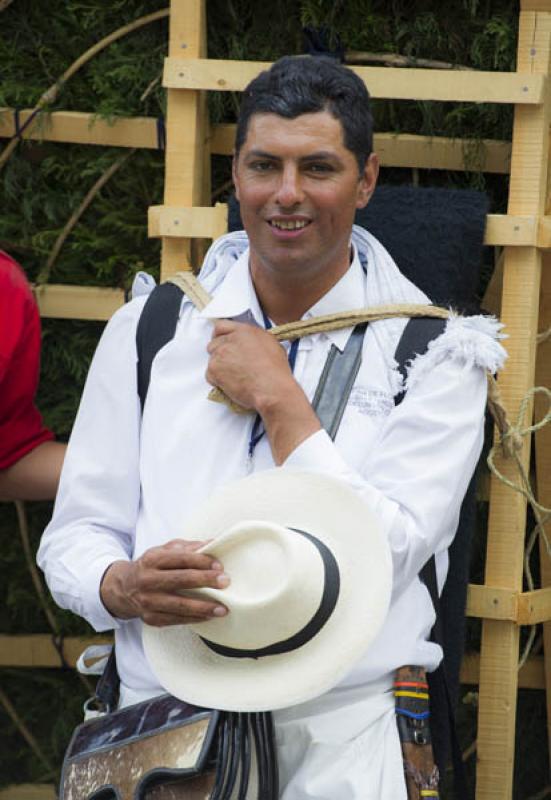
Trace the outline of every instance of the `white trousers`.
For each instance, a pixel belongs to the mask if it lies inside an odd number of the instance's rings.
[[[407,800],[400,744],[396,724],[391,679],[367,687],[337,688],[312,701],[274,713],[280,774],[280,800]]]
[[[374,684],[348,688],[336,688],[316,699],[290,708],[274,712],[280,780],[280,800],[407,800],[400,745],[395,718],[392,677]],[[121,707],[146,699],[144,695],[121,685]],[[250,785],[247,797],[254,798],[254,788]]]

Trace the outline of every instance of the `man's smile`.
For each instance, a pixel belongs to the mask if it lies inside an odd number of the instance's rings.
[[[289,216],[285,217],[281,216],[282,217],[272,217],[267,220],[274,233],[279,238],[295,238],[295,236],[301,233],[305,228],[311,224],[311,220],[303,217],[293,217]]]

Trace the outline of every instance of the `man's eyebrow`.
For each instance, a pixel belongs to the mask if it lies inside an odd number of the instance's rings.
[[[323,160],[340,161],[339,155],[332,151],[322,150],[309,154],[300,158],[300,162],[305,162]],[[247,159],[254,158],[263,158],[276,161],[280,161],[281,157],[267,151],[255,148],[249,151],[246,156]]]
[[[255,158],[264,158],[274,160],[282,160],[277,156],[264,150],[258,149],[251,149],[246,155],[246,159]]]
[[[337,154],[333,151],[329,151],[321,150],[322,151],[317,151],[301,158],[301,161],[327,160],[335,161],[339,161],[341,160]]]

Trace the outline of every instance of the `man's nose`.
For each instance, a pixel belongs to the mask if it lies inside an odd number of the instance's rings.
[[[301,178],[298,168],[294,165],[290,164],[284,166],[280,174],[280,179],[275,199],[278,205],[283,208],[289,208],[301,203],[304,197]]]

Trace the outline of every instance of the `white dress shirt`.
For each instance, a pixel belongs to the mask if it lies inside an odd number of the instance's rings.
[[[136,389],[136,326],[146,298],[140,296],[119,310],[108,324],[94,356],[69,445],[53,517],[43,537],[37,558],[57,603],[86,618],[97,631],[115,629],[118,669],[124,686],[150,695],[162,691],[143,654],[140,620],[122,621],[110,616],[99,596],[99,583],[107,567],[116,560],[138,558],[146,549],[177,538],[194,539],[186,521],[217,487],[251,472],[275,467],[266,435],[259,441],[250,459],[248,451],[254,415],[236,415],[226,407],[206,399],[210,388],[205,378],[213,317],[264,324],[250,275],[247,250],[236,262],[203,313],[184,298],[175,337],[161,349],[154,362],[143,418]],[[395,409],[393,400],[397,377],[390,367],[394,353],[382,353],[372,323],[365,334],[362,363],[334,444],[323,430],[311,435],[289,457],[282,467],[321,470],[348,481],[366,500],[381,520],[392,551],[394,577],[392,603],[384,629],[362,659],[353,667],[340,686],[350,688],[387,678],[399,665],[412,664],[434,669],[441,659],[441,648],[427,640],[435,616],[430,597],[417,575],[428,558],[435,552],[440,586],[447,571],[447,549],[455,533],[460,505],[481,450],[486,392],[485,371],[460,353],[435,364],[409,389],[403,402]],[[350,328],[301,338],[293,375],[311,400],[332,343],[342,350],[350,334]],[[364,273],[355,254],[351,267],[338,283],[306,313],[304,318],[371,305]]]

